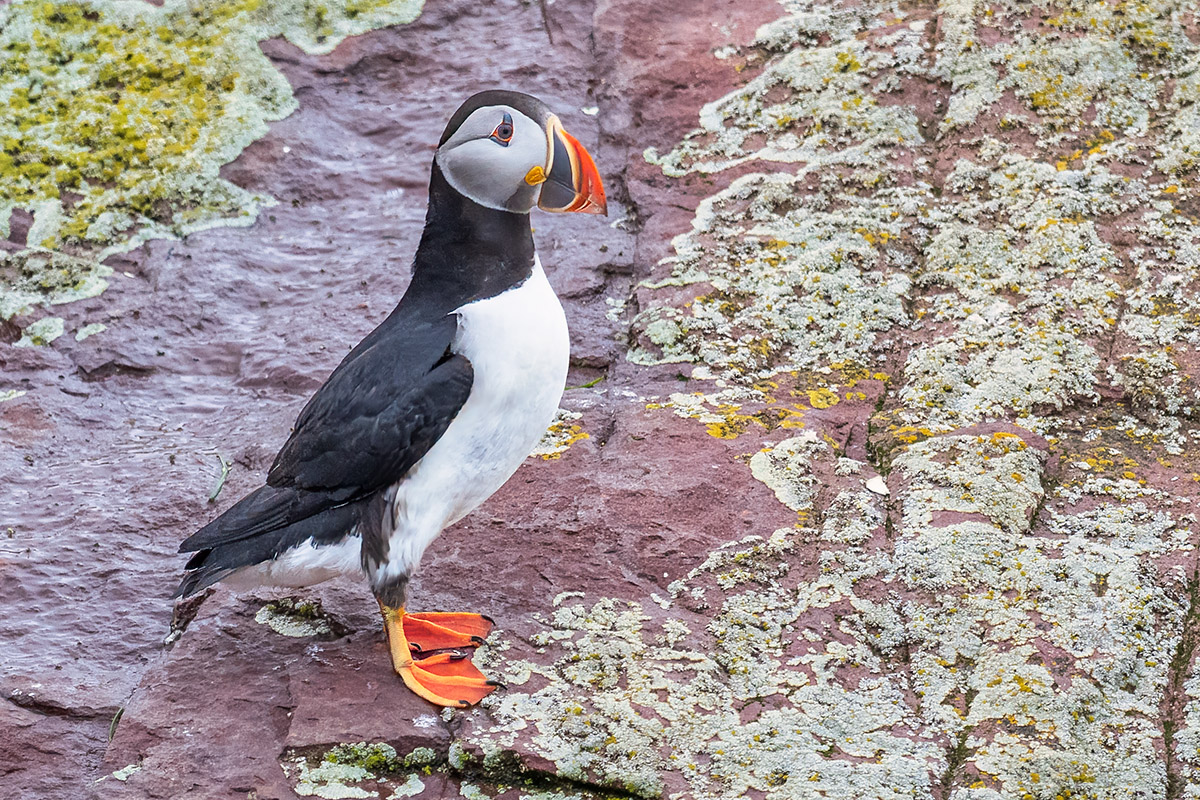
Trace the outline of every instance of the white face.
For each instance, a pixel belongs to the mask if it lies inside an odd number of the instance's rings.
[[[541,186],[527,184],[526,177],[533,167],[546,168],[549,159],[547,134],[540,124],[515,109],[502,105],[482,107],[473,112],[438,150],[436,160],[449,184],[461,194],[486,207],[527,214],[538,201]]]

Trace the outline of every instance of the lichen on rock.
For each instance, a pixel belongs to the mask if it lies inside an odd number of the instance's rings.
[[[1155,634],[1157,618],[1180,620],[1182,611],[1166,586],[1150,578],[1151,562],[1183,546],[1183,538],[1172,534],[1176,521],[1143,505],[1105,505],[1086,512],[1072,511],[1069,495],[1060,493],[1049,501],[1051,537],[1030,536],[1029,519],[1042,502],[1040,458],[1020,436],[943,437],[915,444],[895,464],[910,482],[895,559],[905,581],[936,592],[932,607],[911,610],[910,647],[917,693],[942,720],[951,736],[965,736],[973,768],[991,785],[1005,786],[1017,796],[1036,790],[1077,791],[1078,775],[1091,774],[1088,790],[1101,797],[1115,797],[1122,788],[1161,781],[1161,767],[1154,750],[1156,726],[1145,722],[1155,714],[1174,638]],[[1083,679],[1056,679],[1059,659],[1068,661]],[[1104,751],[1120,750],[1120,759],[1113,760]]]
[[[374,773],[360,766],[323,761],[312,766],[304,756],[299,756],[283,763],[284,770],[295,780],[294,790],[298,796],[326,798],[328,800],[341,800],[345,798],[377,798],[381,795],[356,784],[376,778]]]
[[[992,169],[962,158],[945,181],[955,201],[938,208],[939,231],[926,243],[924,265],[915,282],[927,290],[916,307],[917,325],[934,327],[939,334],[933,342],[912,348],[905,367],[907,380],[901,394],[906,406],[900,417],[909,424],[945,430],[1011,414],[1026,427],[1044,426],[1032,411],[1037,406],[1063,407],[1078,397],[1092,397],[1100,361],[1094,343],[1113,334],[1122,288],[1116,277],[1122,262],[1111,246],[1100,237],[1094,218],[1131,211],[1145,196],[1144,186],[1123,180],[1090,156],[1078,170],[1066,170],[1019,155],[1005,154]],[[986,144],[985,157],[999,150],[999,142]]]
[[[477,661],[509,683],[509,690],[486,700],[463,744],[484,753],[530,746],[563,776],[618,787],[640,796],[797,797],[854,783],[872,796],[899,797],[931,791],[946,770],[968,769],[969,782],[1016,792],[1091,792],[1098,797],[1118,797],[1123,788],[1162,780],[1152,720],[1176,638],[1154,633],[1179,622],[1184,612],[1168,583],[1154,577],[1154,563],[1190,548],[1182,520],[1139,503],[1078,506],[1082,498],[1068,487],[1047,491],[1045,443],[1028,434],[1000,431],[931,437],[911,445],[891,463],[903,491],[895,538],[884,536],[880,501],[864,490],[843,489],[823,511],[821,529],[782,529],[766,539],[754,535],[716,551],[654,604],[609,599],[558,606],[539,640],[553,661],[514,659],[511,651],[481,651]],[[822,443],[811,441],[806,452],[793,440],[763,474],[771,484],[802,477],[834,459]],[[812,496],[784,492],[780,502],[812,510]],[[819,574],[805,571],[812,551],[798,544],[819,540]],[[1048,514],[1049,536],[1034,534],[1037,513]],[[1078,679],[1056,677],[1064,660],[1072,664]]]
[[[744,797],[755,791],[767,797],[795,797],[798,791],[835,792],[849,780],[871,786],[882,797],[907,797],[924,784],[929,762],[939,759],[937,748],[892,732],[910,715],[901,701],[902,688],[888,678],[863,680],[855,689],[842,685],[835,676],[855,661],[877,661],[864,646],[824,645],[816,634],[799,650],[789,643],[803,614],[844,601],[835,583],[798,583],[787,565],[794,533],[784,530],[765,541],[749,540],[717,554],[676,586],[671,630],[646,625],[649,614],[637,604],[603,600],[593,605],[567,605],[545,622],[559,657],[550,668],[531,662],[500,661],[488,668],[504,670],[511,689],[486,701],[487,719],[478,714],[469,744],[482,749],[507,747],[532,726],[532,741],[542,756],[552,760],[560,774],[617,787],[638,796]],[[706,628],[692,634],[674,630],[686,608],[702,603],[714,607]],[[768,701],[767,707],[748,721],[740,715],[747,704]],[[539,688],[531,693],[515,682],[522,675],[537,675]],[[658,782],[659,773],[679,778],[669,789]],[[783,569],[770,575],[752,565],[778,565]],[[745,566],[744,578],[726,579]]]
[[[6,319],[36,303],[64,301],[103,292],[107,268],[100,263],[110,254],[127,250],[151,238],[174,237],[219,225],[250,225],[271,198],[251,193],[219,177],[219,169],[267,131],[267,123],[288,116],[297,106],[289,84],[257,46],[262,39],[282,35],[310,53],[328,52],[348,35],[416,18],[422,0],[346,0],[316,5],[300,0],[264,3],[259,0],[225,0],[203,3],[169,0],[162,5],[100,0],[23,0],[0,7],[0,164],[0,232],[9,235],[13,211],[24,208],[34,216],[23,250],[0,252],[0,316]],[[68,260],[75,273],[65,284],[57,273]]]
[[[815,454],[829,449],[812,431],[790,438],[770,448],[765,448],[751,457],[750,468],[754,477],[771,488],[778,500],[791,509],[800,512],[812,507],[819,480],[808,467]]]
[[[715,589],[692,575],[673,592],[671,609],[705,614],[710,636],[733,609],[754,609],[765,636],[750,653],[779,640],[807,657],[741,660],[727,680],[731,695],[768,688],[760,718],[790,718],[793,669],[841,662],[842,669],[816,675],[839,719],[859,708],[864,687],[901,687],[894,726],[909,738],[883,744],[874,757],[921,753],[923,767],[906,784],[916,796],[1003,798],[1178,796],[1199,773],[1194,646],[1198,633],[1194,563],[1197,383],[1200,360],[1200,228],[1195,218],[1196,16],[1169,2],[1098,4],[1070,0],[1054,4],[949,2],[930,8],[786,2],[789,17],[760,29],[752,45],[721,51],[763,68],[746,86],[701,109],[698,128],[669,153],[647,152],[647,161],[691,186],[734,166],[742,169],[699,205],[694,221],[639,291],[629,360],[648,366],[675,364],[697,386],[649,404],[698,421],[723,438],[769,433],[749,459],[751,471],[801,516],[788,544],[743,568],[730,558],[750,541],[713,551]],[[828,465],[844,453],[846,409],[817,413],[846,399],[848,381],[879,370],[884,387],[875,407],[856,417],[867,429],[867,455],[891,492],[873,496],[855,471]],[[837,624],[780,600],[781,586],[829,604]],[[779,786],[757,787],[766,797],[805,796],[791,776]],[[860,764],[856,792],[886,797]],[[820,569],[796,584],[802,553]],[[837,87],[842,110],[832,107],[826,87]]]
[[[842,381],[828,375],[832,365],[872,373],[891,341],[885,334],[906,322],[914,251],[901,242],[928,202],[929,187],[913,177],[926,167],[910,163],[911,149],[924,142],[913,110],[888,100],[895,76],[922,70],[924,20],[894,27],[877,42],[857,35],[881,27],[874,4],[848,10],[810,3],[790,3],[793,15],[760,29],[753,47],[767,60],[760,75],[749,84],[701,110],[701,127],[667,155],[648,152],[646,158],[670,175],[718,172],[748,161],[800,163],[794,171],[746,174],[700,204],[691,229],[673,240],[675,252],[639,290],[641,312],[634,318],[629,359],[637,364],[690,363],[701,366],[692,376],[718,380],[721,389],[708,411],[738,407],[749,401],[772,402],[784,398],[762,386],[784,372],[807,388],[834,390]]]
[[[950,2],[942,5],[944,36],[937,65],[939,75],[950,82],[952,90],[949,106],[940,128],[944,131],[968,127],[982,114],[993,108],[1010,91],[1024,106],[1023,113],[1013,112],[1003,118],[1011,126],[1022,125],[1049,136],[1074,127],[1086,112],[1094,113],[1094,125],[1132,135],[1145,134],[1157,99],[1158,77],[1140,67],[1139,61],[1191,47],[1179,25],[1171,22],[1165,8],[1149,3],[1100,4],[1082,0],[1056,3],[1058,14],[1041,16],[1044,27],[1032,31],[1022,24],[1024,16],[1012,13],[981,14],[974,2]]]
[[[532,452],[530,457],[537,457],[543,460],[557,460],[576,442],[591,437],[576,421],[582,418],[582,413],[560,408],[556,413],[554,422],[550,426],[541,440]]]
[[[746,174],[701,203],[690,231],[677,237],[663,273],[644,283],[629,359],[639,364],[690,363],[701,366],[692,374],[752,389],[781,371],[820,371],[836,358],[874,367],[867,359],[905,353],[903,402],[886,424],[942,431],[1004,417],[1046,433],[1055,425],[1037,410],[1094,400],[1102,371],[1136,395],[1140,412],[1176,453],[1184,446],[1178,423],[1164,417],[1193,407],[1197,392],[1184,377],[1194,356],[1195,305],[1197,235],[1182,207],[1187,182],[1161,183],[1140,152],[1153,112],[1177,127],[1194,108],[1194,48],[1179,21],[1153,3],[1117,9],[1068,2],[1051,18],[1004,7],[984,13],[975,3],[949,3],[937,18],[942,37],[933,47],[926,18],[868,4],[849,10],[811,3],[790,3],[791,16],[763,28],[750,51],[766,59],[762,72],[750,84],[701,110],[699,128],[668,155],[647,154],[670,175],[717,172],[746,161],[800,163],[786,172]],[[837,86],[846,109],[895,108],[895,93],[938,80],[951,89],[941,121],[942,136],[970,128],[948,173],[934,174],[935,145],[920,134],[872,139],[869,163],[859,161],[861,127],[844,123],[819,143],[765,129],[820,126],[826,86]],[[844,46],[874,58],[853,81],[809,56]],[[1188,146],[1190,132],[1173,129],[1176,135],[1159,137],[1160,169],[1177,170],[1189,161],[1162,148]],[[1102,359],[1117,331],[1145,345],[1106,367]],[[735,412],[749,400],[779,400],[768,391],[747,397],[722,386],[713,403]],[[1003,139],[1020,124],[1038,139],[1033,151],[1011,148]],[[1010,95],[1021,104],[981,133],[974,130],[985,111],[1011,108]],[[1135,286],[1122,279],[1130,258],[1141,264]],[[805,106],[795,119],[775,113],[784,102]],[[1137,236],[1139,248],[1114,247],[1114,236]]]
[[[27,326],[22,333],[22,337],[13,345],[17,347],[43,346],[50,344],[64,333],[64,319],[56,317],[45,317]]]
[[[892,207],[857,202],[846,195],[844,207],[823,210],[795,202],[800,176],[751,174],[735,181],[728,189],[702,202],[691,232],[676,238],[671,277],[652,287],[706,284],[711,290],[693,299],[685,310],[672,305],[651,305],[634,321],[649,342],[631,349],[629,358],[636,363],[650,364],[686,361],[704,364],[722,378],[762,379],[784,370],[811,368],[835,360],[868,362],[878,334],[905,318],[901,300],[911,282],[898,267],[906,264],[903,254],[882,247],[900,232]],[[906,193],[897,191],[894,202],[902,207],[907,201]]]
[[[288,751],[279,763],[292,782],[294,791],[300,796],[326,798],[372,798],[390,800],[417,795],[425,788],[421,774],[428,776],[434,769],[443,766],[443,760],[431,748],[418,748],[402,757],[389,743],[364,741],[336,745],[323,752],[307,750],[302,752]]]
[[[1200,784],[1200,694],[1194,645],[1200,640],[1200,575],[1196,572],[1200,245],[1195,196],[1196,14],[1175,2],[796,2],[743,46],[710,40],[722,78],[747,84],[704,108],[693,136],[627,171],[629,199],[648,211],[637,252],[663,252],[649,234],[678,233],[670,260],[633,266],[642,284],[607,307],[634,311],[629,365],[614,365],[605,401],[617,428],[601,460],[615,471],[557,511],[586,518],[596,549],[554,571],[523,569],[513,586],[549,581],[551,593],[506,594],[512,630],[496,629],[474,661],[506,685],[472,709],[420,714],[413,728],[435,745],[418,760],[367,743],[284,755],[291,783],[326,795],[564,798],[937,798],[949,800],[1184,798]],[[33,213],[36,235],[64,226],[72,205],[48,200]],[[383,653],[378,637],[356,636],[340,643],[343,657]],[[583,430],[564,415],[547,442],[552,452]],[[617,142],[656,140],[663,128],[633,122]],[[431,573],[425,585],[449,601],[462,586]],[[298,720],[316,681],[291,681]],[[454,537],[493,537],[487,523],[467,520]],[[614,6],[601,15],[609,36],[627,10]],[[533,485],[501,501],[519,505],[542,490]],[[691,228],[672,207],[698,206]],[[561,461],[595,460],[588,445]],[[403,693],[384,660],[377,674]],[[645,86],[617,73],[608,86]],[[681,577],[663,564],[690,558]],[[668,489],[648,484],[673,469]],[[511,618],[541,603],[540,616]]]
[[[892,145],[921,142],[916,113],[905,106],[880,102],[872,89],[881,71],[910,69],[921,57],[921,26],[901,31],[881,42],[859,38],[858,33],[881,24],[873,13],[878,4],[868,3],[859,8],[837,9],[822,4],[788,3],[797,13],[759,29],[752,47],[761,48],[769,60],[764,70],[746,85],[700,109],[700,128],[689,134],[681,145],[662,157],[652,148],[645,157],[669,175],[682,176],[692,171],[715,172],[752,160],[852,165],[874,169]]]
[[[316,601],[293,598],[284,598],[264,604],[255,615],[255,621],[268,627],[280,635],[297,638],[310,637],[328,637],[334,634],[334,627],[326,617],[320,603]]]

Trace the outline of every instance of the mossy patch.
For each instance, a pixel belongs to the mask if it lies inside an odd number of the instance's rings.
[[[0,8],[0,231],[8,235],[13,210],[26,209],[35,217],[23,250],[0,254],[0,313],[5,319],[37,302],[58,302],[102,292],[107,269],[100,264],[109,254],[130,249],[150,238],[174,237],[218,225],[249,225],[271,198],[250,193],[220,178],[218,169],[267,132],[267,122],[288,116],[297,106],[288,83],[257,46],[262,39],[282,35],[310,52],[327,52],[348,35],[415,19],[422,0],[311,2],[302,1],[218,0],[203,3],[169,0],[160,7],[138,2],[20,0]],[[58,275],[67,261],[73,273],[65,281]]]
[[[464,751],[460,740],[453,741],[447,755],[426,747],[419,747],[402,756],[387,742],[363,742],[339,744],[323,752],[318,748],[287,751],[279,763],[298,795],[325,798],[371,798],[389,800],[420,795],[426,788],[426,781],[433,775],[441,786],[448,779],[459,783],[462,796],[475,798],[512,797],[514,791],[524,800],[628,800],[628,793],[607,791],[604,787],[587,784],[576,784],[564,777],[528,769],[512,751],[490,750],[480,759]]]
[[[29,313],[38,305],[55,305],[97,296],[107,288],[112,269],[91,259],[48,250],[26,250],[5,256],[0,251],[0,319],[8,320],[19,314]]]
[[[357,767],[374,772],[393,772],[399,769],[402,763],[393,747],[385,743],[374,743],[361,742],[353,744],[344,744],[336,746],[325,754],[324,760],[330,763]],[[421,763],[426,763],[422,757]]]
[[[280,635],[297,638],[312,637],[333,637],[342,628],[327,617],[318,601],[304,600],[297,598],[283,598],[263,605],[255,615],[255,621],[270,628]]]
[[[292,781],[296,794],[307,797],[334,798],[373,798],[410,796],[412,792],[404,793],[423,785],[417,774],[422,766],[437,759],[419,750],[402,758],[391,745],[384,742],[363,742],[338,744],[324,752],[288,752],[282,760],[280,765]]]

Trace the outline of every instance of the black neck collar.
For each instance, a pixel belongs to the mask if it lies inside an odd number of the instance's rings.
[[[432,168],[426,224],[414,260],[413,279],[406,296],[420,297],[440,313],[447,313],[468,302],[497,295],[527,279],[532,272],[534,261],[534,246],[529,215],[487,208],[462,195],[448,183],[435,160]]]

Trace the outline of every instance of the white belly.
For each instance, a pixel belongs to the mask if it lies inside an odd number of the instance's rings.
[[[316,546],[309,540],[280,554],[275,558],[238,569],[223,579],[223,584],[239,591],[265,585],[297,588],[310,586],[343,575],[361,576],[361,538],[357,535],[349,535],[340,541],[332,544]]]
[[[569,337],[563,309],[537,262],[531,275],[523,284],[494,297],[458,308],[459,328],[452,350],[470,359],[474,372],[471,394],[445,433],[408,474],[397,490],[393,506],[394,532],[389,541],[387,561],[371,576],[374,583],[412,573],[429,543],[445,527],[462,518],[502,486],[534,448],[552,422],[564,388],[569,358]]]

